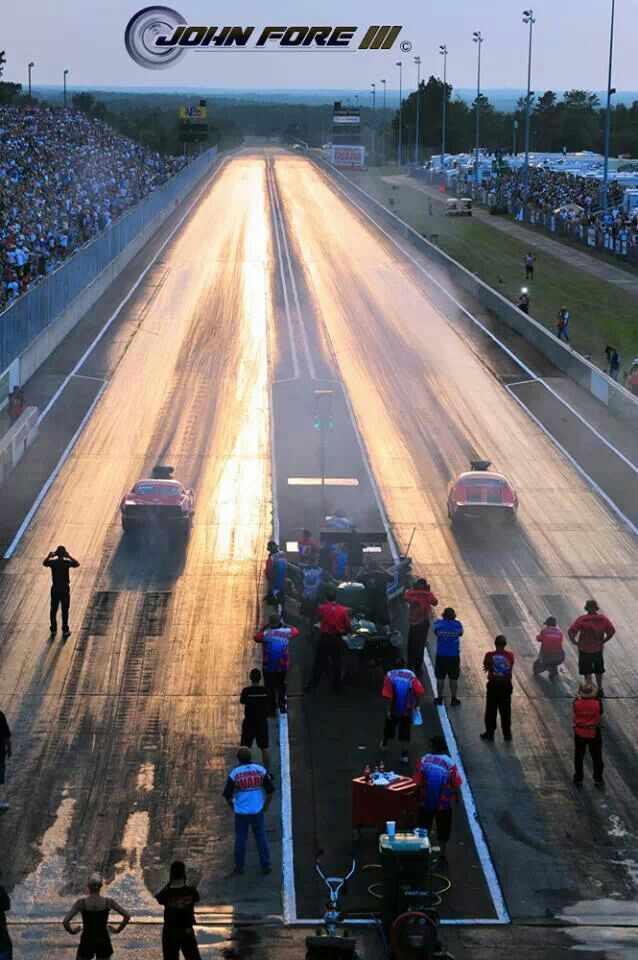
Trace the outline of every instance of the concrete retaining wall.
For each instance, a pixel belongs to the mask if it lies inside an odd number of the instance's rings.
[[[214,167],[219,159],[215,147],[194,160],[191,164],[117,221],[108,229],[78,250],[62,265],[29,292],[17,300],[0,315],[0,352],[6,368],[19,359],[19,383],[24,384],[42,364],[179,205]]]
[[[0,485],[2,485],[36,437],[38,430],[38,407],[27,407],[22,414],[0,441]]]
[[[607,407],[616,416],[624,420],[634,428],[638,427],[638,399],[588,361],[573,351],[535,320],[525,314],[496,291],[419,234],[381,203],[325,161],[318,159],[312,160],[346,187],[369,212],[388,224],[448,274],[455,285],[469,293],[510,328],[518,333],[544,356]]]

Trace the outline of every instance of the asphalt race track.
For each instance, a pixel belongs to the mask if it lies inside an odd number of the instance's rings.
[[[193,867],[209,917],[231,920],[282,915],[281,876],[260,877],[252,849],[246,877],[232,879],[232,819],[220,795],[239,738],[239,691],[256,659],[250,635],[261,618],[263,553],[275,519],[285,541],[306,521],[315,529],[323,507],[359,512],[370,522],[384,522],[366,466],[366,454],[398,547],[412,540],[413,567],[428,577],[443,606],[453,604],[465,625],[459,709],[448,711],[505,905],[514,922],[635,922],[638,881],[635,744],[637,659],[633,628],[638,612],[636,539],[504,388],[509,364],[444,313],[421,276],[310,160],[276,151],[240,154],[223,165],[83,370],[69,386],[68,437],[53,406],[54,441],[43,421],[40,438],[4,489],[0,529],[5,550],[47,476],[103,381],[108,381],[72,452],[0,575],[0,704],[13,728],[15,754],[9,770],[11,809],[0,818],[1,882],[11,891],[14,915],[29,923],[60,917],[90,871],[99,867],[108,878],[109,892],[145,918],[159,916],[151,892],[162,884],[168,862],[179,855]],[[304,639],[293,653],[291,711],[286,725],[291,761],[293,847],[298,917],[316,917],[324,898],[311,876],[316,843],[347,855],[349,779],[373,752],[383,714],[379,676],[363,677],[338,706],[328,688],[311,698],[301,692],[311,653]],[[550,612],[566,627],[593,595],[619,631],[606,650],[605,792],[572,788],[571,701],[577,686],[576,655],[570,650],[557,684],[531,678],[537,628]],[[122,494],[156,462],[168,463],[196,495],[196,520],[188,546],[180,547],[154,532],[138,541],[122,537],[117,507]],[[451,530],[444,510],[447,484],[472,456],[486,456],[516,484],[521,503],[517,527],[459,534]],[[284,479],[315,472],[310,397],[317,385],[335,390],[335,435],[328,453],[336,476],[357,476],[360,487],[339,503],[298,498]],[[500,631],[516,655],[513,743],[482,744],[483,654]],[[494,904],[462,808],[450,848],[452,891],[441,912],[451,918],[494,919]],[[72,574],[71,635],[67,642],[48,640],[48,573],[41,560],[60,542],[82,563]],[[268,817],[273,855],[281,858],[280,791]],[[61,377],[74,355],[73,336],[55,354],[47,375]],[[411,753],[443,721],[430,702]],[[371,911],[366,879],[353,889],[358,912]],[[24,957],[47,957],[34,946]],[[576,925],[568,942],[582,942]]]

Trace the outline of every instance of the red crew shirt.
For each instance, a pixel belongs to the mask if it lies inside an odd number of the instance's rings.
[[[345,634],[350,632],[351,628],[351,622],[347,608],[333,601],[320,606],[318,610],[318,614],[320,629],[320,633],[331,635]]]
[[[560,657],[563,652],[563,632],[557,627],[545,626],[536,637],[541,644],[540,652],[543,657],[552,658]]]
[[[587,613],[578,617],[569,628],[568,633],[571,640],[577,640],[579,650],[588,653],[598,653],[602,651],[604,643],[615,635],[615,628],[609,619],[600,613]]]
[[[404,599],[409,603],[409,626],[417,626],[422,624],[428,620],[431,608],[438,606],[438,600],[434,594],[428,590],[408,589],[404,595]]]

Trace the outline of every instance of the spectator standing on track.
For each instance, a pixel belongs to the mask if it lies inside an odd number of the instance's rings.
[[[527,315],[529,314],[530,302],[530,296],[527,288],[523,288],[520,293],[518,303],[517,305],[520,310]]]
[[[3,885],[0,884],[0,960],[12,960],[13,954],[12,942],[8,931],[6,919],[6,912],[11,910],[11,900]]]
[[[582,786],[584,774],[583,763],[585,754],[588,749],[592,760],[594,784],[600,788],[604,787],[603,770],[601,722],[603,711],[603,705],[591,681],[586,681],[580,685],[577,698],[573,702],[574,752],[574,774],[573,781],[576,786]]]
[[[260,669],[255,668],[250,671],[251,685],[243,688],[240,697],[240,703],[244,705],[244,718],[242,724],[240,744],[250,749],[255,741],[262,754],[263,764],[266,769],[270,770],[271,765],[270,758],[268,719],[270,707],[270,701],[269,694],[265,686],[261,684],[262,676]]]
[[[383,737],[380,743],[380,750],[387,750],[387,740],[393,739],[398,725],[399,740],[401,748],[400,763],[408,764],[408,745],[411,738],[411,731],[414,713],[418,707],[419,697],[425,693],[423,686],[412,670],[406,669],[403,661],[399,661],[396,668],[389,671],[385,674],[382,691],[382,696],[389,701],[387,715],[384,726]]]
[[[52,579],[50,615],[50,633],[53,638],[57,632],[57,609],[61,607],[63,637],[67,638],[70,634],[69,622],[70,590],[69,570],[80,566],[79,562],[70,556],[65,547],[60,544],[54,552],[50,552],[44,560],[43,565],[51,570]]]
[[[341,677],[343,654],[343,636],[351,631],[352,626],[348,609],[336,602],[336,591],[330,587],[326,592],[326,603],[320,606],[317,612],[319,620],[319,636],[317,644],[311,678],[305,689],[311,691],[317,688],[321,676],[329,663],[332,667],[333,687],[334,692],[340,692],[342,682]]]
[[[268,591],[265,600],[268,605],[278,607],[282,616],[284,615],[285,599],[285,591],[287,575],[287,558],[285,553],[279,549],[278,544],[272,540],[267,543],[268,556],[265,567],[265,573]]]
[[[118,935],[126,926],[131,918],[130,914],[113,899],[102,896],[100,892],[103,882],[100,873],[92,873],[87,883],[89,895],[76,901],[63,920],[64,929],[71,935],[81,934],[76,960],[107,960],[114,954],[109,934],[108,918],[111,911],[119,913],[122,919],[118,926],[112,931]],[[82,917],[82,925],[72,925],[72,921],[79,912]]]
[[[0,788],[4,789],[6,774],[6,762],[12,755],[12,747],[11,732],[4,713],[0,709]],[[5,811],[9,809],[9,804],[5,799],[0,804],[0,811]]]
[[[407,656],[407,662],[408,668],[418,674],[422,669],[424,649],[427,644],[431,613],[432,609],[438,605],[438,599],[432,592],[428,583],[424,578],[419,578],[410,589],[406,590],[404,594],[404,600],[409,604],[409,626]]]
[[[303,567],[301,572],[300,615],[308,618],[312,621],[316,614],[323,585],[323,570],[319,565]]]
[[[528,280],[533,279],[534,275],[534,266],[536,259],[535,255],[528,251],[524,258],[525,270],[525,279]]]
[[[394,578],[384,570],[380,563],[371,559],[359,579],[361,583],[365,586],[367,599],[366,607],[369,618],[376,624],[377,628],[389,626],[390,621],[387,588]]]
[[[638,358],[635,358],[625,381],[625,386],[634,396],[638,396]]]
[[[573,643],[578,647],[579,672],[587,681],[591,681],[592,674],[595,674],[598,688],[598,696],[603,697],[602,679],[605,671],[603,652],[604,645],[613,637],[616,631],[614,626],[608,618],[599,612],[599,606],[595,600],[591,599],[586,601],[585,606],[586,613],[578,617],[568,629],[568,634]]]
[[[254,635],[254,642],[262,644],[264,683],[269,695],[269,715],[274,717],[278,705],[281,714],[287,714],[287,693],[286,684],[290,658],[290,641],[298,636],[298,629],[285,625],[277,614],[271,614],[269,618],[269,625]]]
[[[563,632],[558,628],[556,618],[550,616],[545,620],[542,628],[536,638],[541,645],[538,657],[533,664],[533,670],[534,676],[538,676],[547,670],[549,679],[554,681],[558,675],[558,666],[564,662],[565,654],[563,647]]]
[[[483,741],[493,741],[497,725],[497,717],[500,716],[502,734],[505,741],[511,741],[511,718],[512,674],[514,663],[514,654],[506,649],[507,642],[505,636],[500,635],[495,638],[495,648],[485,654],[483,668],[487,675],[485,718],[485,731],[479,735]]]
[[[444,867],[447,863],[447,845],[450,837],[452,825],[452,804],[462,784],[462,780],[457,767],[448,754],[445,739],[439,735],[430,738],[430,752],[422,756],[416,764],[415,779],[419,789],[419,806],[418,825],[430,831],[436,822],[437,840],[440,849],[438,864]]]
[[[223,795],[228,805],[235,812],[235,875],[244,874],[246,844],[249,828],[252,828],[257,847],[262,873],[266,875],[272,873],[264,816],[269,806],[275,789],[273,781],[267,770],[262,766],[252,762],[251,749],[241,746],[237,754],[238,765],[229,774]]]
[[[299,563],[303,566],[311,567],[315,566],[318,556],[318,548],[317,544],[313,538],[311,532],[307,529],[303,529],[302,536],[298,542]]]
[[[201,960],[194,930],[195,922],[194,906],[200,901],[200,895],[196,887],[188,884],[185,864],[181,861],[174,861],[170,866],[168,882],[156,896],[157,901],[164,907],[164,912],[162,938],[163,960],[179,960],[180,952],[186,960]]]
[[[567,344],[569,344],[568,326],[570,315],[568,311],[564,305],[558,312],[557,317],[556,335],[559,340],[564,339]]]
[[[446,677],[449,678],[449,682],[451,697],[451,706],[457,706],[461,703],[457,696],[458,679],[460,674],[460,641],[463,634],[463,627],[460,621],[456,619],[456,613],[454,609],[448,607],[443,611],[442,618],[436,621],[433,628],[437,640],[435,666],[435,675],[437,682],[437,695],[434,701],[435,705],[441,705],[443,701],[443,695]]]

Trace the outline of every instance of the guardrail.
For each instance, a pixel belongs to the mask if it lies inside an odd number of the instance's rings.
[[[320,158],[312,158],[313,162],[328,170],[331,175],[339,178],[364,206],[391,226],[407,240],[446,272],[457,286],[470,294],[511,329],[518,333],[556,366],[603,404],[615,415],[634,427],[638,427],[638,399],[587,360],[560,341],[542,325],[521,311],[500,294],[419,234],[399,217],[330,164]]]
[[[20,382],[24,383],[97,299],[110,283],[179,203],[217,162],[217,147],[213,147],[194,160],[185,168],[120,218],[107,229],[77,250],[61,265],[32,289],[12,303],[0,316],[0,371],[5,371],[16,358],[21,357]],[[40,337],[46,340],[38,346],[34,346]],[[52,335],[43,338],[50,330]]]
[[[19,418],[12,425],[5,435],[0,438],[0,486],[2,485],[36,437],[38,430],[38,408],[31,406],[26,408]]]

